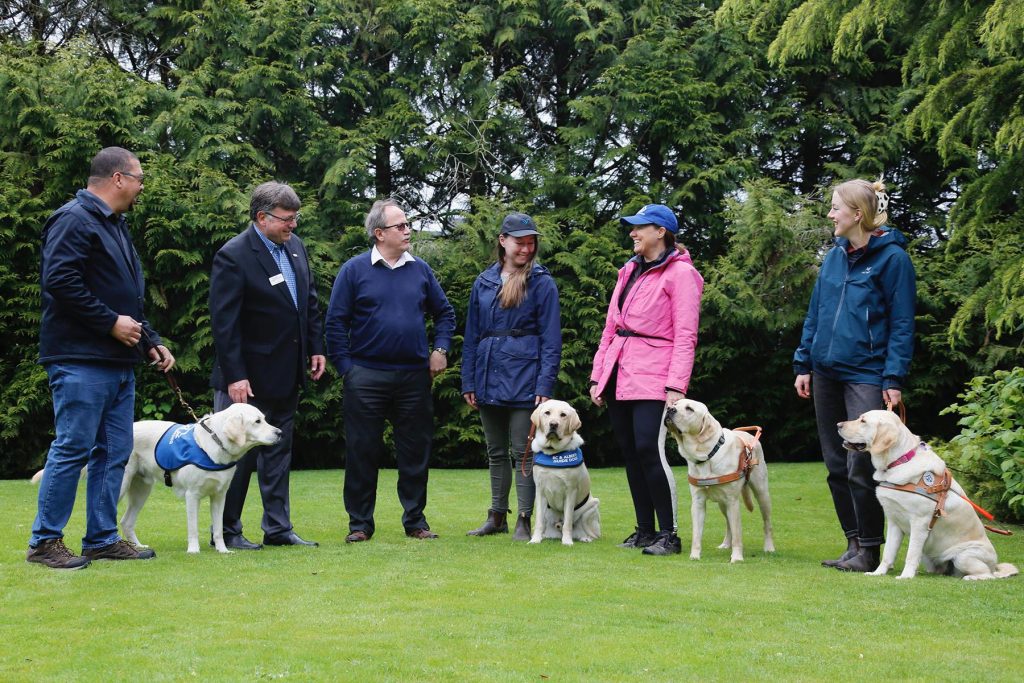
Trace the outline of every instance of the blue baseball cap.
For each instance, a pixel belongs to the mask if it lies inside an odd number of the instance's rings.
[[[502,223],[501,230],[501,234],[508,235],[512,237],[522,237],[530,235],[540,235],[532,218],[526,214],[520,213],[511,213],[505,217]]]
[[[678,233],[678,225],[676,217],[670,208],[661,204],[647,204],[636,215],[623,217],[620,218],[621,225],[640,225],[653,224],[665,228],[670,232],[674,234]]]

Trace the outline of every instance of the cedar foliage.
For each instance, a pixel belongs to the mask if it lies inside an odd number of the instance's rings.
[[[1024,1],[794,0],[596,0],[592,1],[334,0],[327,2],[211,0],[66,0],[60,3],[7,3],[0,19],[0,327],[6,343],[0,358],[0,475],[19,475],[40,466],[53,427],[45,373],[37,364],[39,230],[46,216],[82,185],[90,156],[112,143],[138,150],[147,174],[146,190],[129,223],[147,275],[148,315],[178,356],[181,384],[198,409],[211,405],[207,381],[212,351],[207,306],[209,266],[217,248],[246,225],[249,189],[270,177],[294,184],[304,202],[300,234],[307,243],[323,304],[340,263],[367,247],[361,219],[373,196],[395,194],[432,230],[416,236],[415,250],[433,266],[463,322],[472,280],[490,261],[499,219],[509,210],[528,211],[542,229],[541,260],[554,274],[561,293],[565,344],[559,394],[582,409],[592,464],[618,463],[607,419],[587,398],[587,377],[616,271],[630,255],[630,244],[615,218],[652,201],[672,204],[681,218],[681,238],[707,282],[692,396],[708,403],[724,423],[764,423],[767,441],[790,445],[772,458],[815,458],[816,448],[811,406],[794,398],[790,360],[828,230],[823,200],[836,179],[884,174],[893,189],[892,223],[910,236],[919,277],[918,348],[907,393],[918,432],[949,438],[954,418],[938,416],[973,375],[1021,364],[1024,325],[1021,183]],[[436,381],[435,463],[456,466],[484,463],[479,421],[460,398],[458,339],[446,375]],[[335,467],[343,463],[342,386],[332,372],[302,397],[296,464]],[[162,378],[146,370],[139,373],[138,415],[184,418]]]

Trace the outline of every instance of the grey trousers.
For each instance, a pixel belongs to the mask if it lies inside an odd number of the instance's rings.
[[[508,512],[509,494],[514,469],[519,514],[530,516],[534,504],[535,488],[533,479],[523,475],[522,458],[528,449],[527,439],[530,429],[531,408],[519,408],[485,405],[479,405],[479,411],[485,436],[489,467],[491,490],[491,510],[497,512]],[[526,461],[528,472],[532,463],[532,450]]]
[[[843,383],[815,373],[812,378],[812,393],[822,454],[828,473],[827,480],[840,524],[847,538],[858,538],[861,546],[878,546],[884,541],[884,515],[875,493],[876,484],[873,478],[874,469],[869,454],[845,450],[837,430],[837,422],[855,419],[864,412],[883,408],[882,389],[876,385]]]

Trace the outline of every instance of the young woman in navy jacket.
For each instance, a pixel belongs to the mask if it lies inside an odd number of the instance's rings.
[[[800,398],[813,398],[819,436],[834,506],[849,547],[837,560],[826,560],[821,564],[847,571],[869,572],[877,568],[883,536],[883,512],[876,498],[872,464],[868,455],[844,449],[835,423],[856,418],[864,412],[899,402],[914,348],[915,272],[906,248],[907,240],[899,231],[886,227],[888,198],[882,181],[849,180],[835,187],[829,218],[834,223],[835,245],[823,261],[805,320],[800,345],[794,354],[795,388]]]
[[[514,213],[504,218],[497,246],[497,261],[478,276],[472,289],[465,330],[461,373],[463,397],[468,404],[479,411],[485,435],[491,486],[491,502],[486,521],[467,535],[478,536],[509,532],[506,519],[512,478],[515,472],[518,515],[512,540],[527,541],[530,536],[530,520],[535,494],[533,479],[523,476],[521,461],[525,454],[533,407],[552,395],[561,359],[560,310],[557,287],[548,270],[535,263],[539,234],[532,219],[524,214]]]

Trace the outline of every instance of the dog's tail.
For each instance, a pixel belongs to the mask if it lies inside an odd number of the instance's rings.
[[[31,481],[32,484],[38,485],[41,480],[45,470],[41,469],[32,476]]]
[[[996,571],[992,574],[997,578],[1007,578],[1018,574],[1019,572],[1015,565],[1008,563],[999,563],[996,568]]]
[[[742,495],[744,503],[748,511],[753,511],[754,507],[751,493],[749,484],[743,486],[742,491]]]

